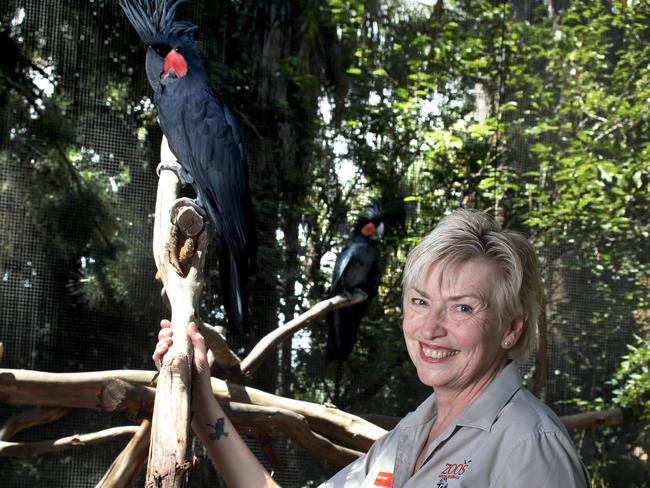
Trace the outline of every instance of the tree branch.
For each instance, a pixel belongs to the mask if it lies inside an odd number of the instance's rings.
[[[74,448],[101,443],[118,438],[123,436],[136,434],[138,426],[124,426],[122,427],[116,427],[89,434],[79,434],[61,438],[56,440],[36,442],[12,442],[0,441],[0,456],[34,456],[46,453],[56,452],[70,448]]]
[[[36,405],[99,409],[98,398],[106,381],[119,379],[142,386],[149,386],[154,376],[154,371],[120,370],[97,372],[69,373],[49,373],[25,370],[0,369],[0,401],[15,405]],[[374,441],[387,431],[357,416],[341,411],[334,407],[281,397],[252,388],[212,378],[212,389],[217,399],[268,407],[282,408],[303,415],[313,430],[360,451],[366,451]]]
[[[153,252],[159,276],[163,284],[172,312],[171,322],[174,335],[174,342],[163,358],[157,383],[157,393],[152,418],[151,441],[145,486],[161,488],[181,488],[187,485],[190,421],[192,356],[193,350],[187,334],[187,325],[196,318],[196,312],[202,286],[202,271],[207,243],[207,233],[192,222],[201,222],[198,214],[189,218],[189,232],[179,235],[185,228],[175,227],[170,220],[170,211],[179,194],[180,182],[175,172],[164,169],[160,174],[157,193],[153,242]],[[176,162],[169,148],[164,137],[161,146],[161,162]],[[185,243],[190,243],[188,254],[184,257],[179,247],[181,239]],[[177,215],[197,212],[190,208],[182,208]]]
[[[308,420],[304,416],[283,408],[245,404],[237,402],[221,401],[222,406],[228,413],[230,419],[241,434],[257,437],[261,434],[270,435],[282,434],[289,437],[307,450],[333,464],[344,465],[357,458],[363,452],[340,446],[312,430]],[[120,379],[107,382],[100,396],[102,409],[109,412],[122,414],[130,420],[140,420],[137,416],[146,416],[151,414],[155,394],[154,389],[131,384]]]
[[[145,467],[150,442],[151,424],[151,419],[144,419],[141,423],[137,431],[124,449],[113,462],[105,474],[94,488],[130,488],[142,469]]]
[[[313,431],[305,417],[292,411],[280,408],[256,406],[234,402],[221,402],[222,406],[237,429],[241,434],[256,437],[261,433],[272,435],[281,434],[290,438],[305,449],[331,464],[343,466],[348,464],[361,456],[363,452],[338,445],[324,436]]]
[[[610,410],[586,412],[562,417],[561,419],[568,431],[577,430],[586,430],[598,427],[622,425],[624,418],[623,412],[620,408],[608,409]]]
[[[8,441],[21,431],[29,428],[53,422],[65,416],[70,410],[69,408],[40,408],[40,407],[28,411],[17,413],[9,417],[0,430],[0,440],[4,441]]]
[[[199,322],[200,331],[204,337],[208,348],[214,356],[214,360],[222,369],[225,373],[225,379],[243,383],[244,379],[241,373],[240,366],[241,360],[229,347],[227,341],[222,332],[220,327],[214,326],[202,321]]]
[[[323,317],[332,310],[353,305],[363,301],[367,299],[367,294],[361,290],[358,290],[353,294],[344,293],[320,302],[295,319],[274,330],[259,341],[245,359],[241,362],[240,367],[243,376],[250,378],[263,361],[276,347],[279,344],[299,330],[306,327],[315,321]]]

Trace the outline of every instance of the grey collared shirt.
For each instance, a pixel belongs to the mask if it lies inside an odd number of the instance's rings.
[[[480,396],[464,410],[446,430],[428,446],[425,461],[417,472],[413,472],[420,448],[427,439],[436,415],[435,393],[425,400],[415,411],[410,413],[393,429],[373,444],[369,452],[342,470],[319,488],[372,488],[376,487],[409,488],[586,488],[590,485],[588,472],[581,461],[564,426],[552,410],[523,387],[517,366],[514,362],[506,366]]]

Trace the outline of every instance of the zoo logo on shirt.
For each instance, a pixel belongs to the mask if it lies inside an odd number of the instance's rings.
[[[387,487],[391,487],[392,485],[392,473],[388,472],[379,472],[375,480],[374,485],[376,486]]]
[[[446,463],[444,469],[439,473],[438,477],[440,478],[435,488],[447,488],[449,485],[449,479],[459,479],[465,472],[469,466],[472,460],[466,460],[462,463]]]

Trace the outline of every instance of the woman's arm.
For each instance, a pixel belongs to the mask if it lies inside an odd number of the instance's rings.
[[[196,324],[192,322],[188,327],[188,333],[194,348],[192,407],[193,411],[192,428],[203,443],[210,457],[226,485],[231,488],[270,487],[279,487],[241,438],[225,414],[212,392],[209,367],[207,359],[205,340],[198,330]],[[161,329],[153,358],[156,365],[160,365],[162,357],[171,345],[172,339],[171,322],[164,320],[161,324]]]

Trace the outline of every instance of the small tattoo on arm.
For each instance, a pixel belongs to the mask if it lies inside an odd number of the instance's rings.
[[[223,436],[228,436],[228,433],[224,431],[225,421],[224,417],[221,417],[216,420],[215,424],[206,424],[214,429],[214,433],[210,433],[209,436],[210,440],[219,440]]]

